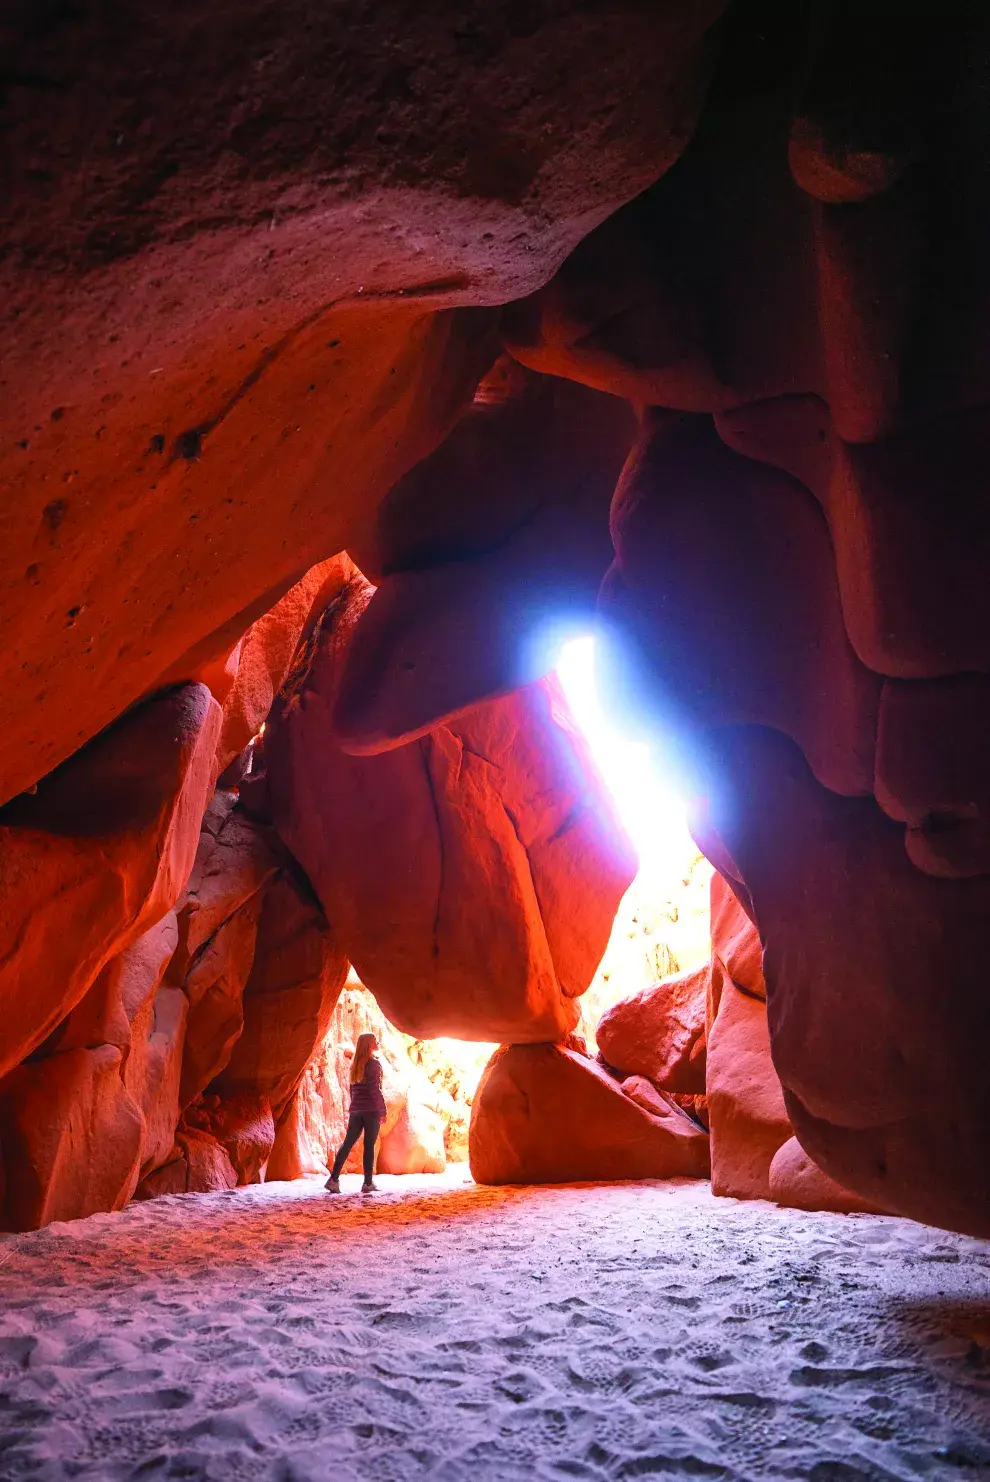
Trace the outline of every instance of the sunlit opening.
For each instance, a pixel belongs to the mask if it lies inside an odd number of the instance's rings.
[[[595,639],[589,635],[564,643],[556,671],[574,715],[585,736],[600,771],[614,799],[621,818],[639,854],[641,871],[649,873],[659,883],[683,878],[685,864],[699,853],[686,826],[684,800],[676,791],[672,779],[665,777],[654,750],[644,742],[631,740],[612,727],[600,703],[595,681]]]
[[[699,968],[709,956],[709,884],[712,871],[687,830],[685,802],[674,777],[665,771],[661,748],[630,738],[613,725],[602,705],[595,680],[595,639],[588,635],[564,642],[556,671],[574,715],[639,856],[639,872],[619,906],[608,946],[590,987],[580,1000],[580,1031],[593,1051],[598,1018],[611,1005],[672,973]]]

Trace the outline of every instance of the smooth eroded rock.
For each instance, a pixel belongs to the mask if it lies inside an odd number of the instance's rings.
[[[672,1106],[661,1116],[652,1114],[627,1096],[607,1074],[586,1057],[557,1045],[504,1045],[495,1052],[483,1075],[473,1103],[469,1144],[471,1173],[479,1183],[540,1183],[707,1176],[708,1168],[708,1136]]]
[[[15,1066],[36,1048],[86,993],[103,967],[171,909],[186,884],[193,862],[209,788],[221,710],[203,685],[185,685],[136,709],[43,780],[35,794],[21,797],[0,812],[0,1002],[4,1026],[0,1041],[0,1072]]]
[[[671,1092],[704,1094],[705,1088],[707,986],[709,970],[708,965],[701,969],[672,976],[619,1001],[602,1015],[595,1033],[601,1055],[619,1072],[645,1077]]]

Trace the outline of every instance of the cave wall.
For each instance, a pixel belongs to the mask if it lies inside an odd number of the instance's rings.
[[[888,1209],[979,1234],[990,1232],[990,1029],[980,947],[990,866],[986,753],[990,642],[987,470],[990,19],[976,8],[699,3],[400,6],[352,0],[326,13],[260,0],[209,12],[144,0],[126,25],[105,8],[19,4],[5,11],[4,214],[0,277],[4,340],[0,453],[0,1005],[0,1073],[21,1078],[0,1125],[17,1219],[49,1218],[64,1163],[59,1126],[37,1147],[18,1108],[56,1082],[83,1139],[119,1104],[121,1133],[101,1200],[140,1190],[256,1176],[275,1124],[270,1097],[209,1091],[244,998],[275,875],[227,898],[189,958],[190,881],[215,783],[240,756],[345,569],[306,575],[350,548],[378,585],[356,619],[320,725],[353,764],[407,770],[416,756],[466,790],[496,759],[464,742],[478,703],[524,710],[553,660],[553,626],[601,619],[614,637],[613,702],[663,733],[693,797],[697,838],[760,930],[770,1049],[800,1146],[835,1181]],[[523,953],[544,952],[543,969],[517,973],[502,1027],[515,1040],[565,1031],[580,913],[539,890],[532,840],[483,800],[472,795],[517,907]],[[154,1040],[171,1088],[183,1012],[203,1053],[178,1067],[183,1121],[167,1173],[146,1167],[142,1046]],[[155,980],[173,910],[185,1009]],[[330,901],[329,878],[298,882],[314,914]],[[89,1003],[99,1030],[65,1026]],[[288,796],[311,763],[291,763]]]
[[[0,1229],[24,1229],[124,1206],[132,1198],[212,1191],[319,1170],[344,1134],[348,1059],[362,1030],[377,1032],[388,1071],[378,1168],[391,1173],[443,1171],[449,1147],[464,1156],[467,1132],[465,1112],[412,1061],[393,1021],[424,1036],[458,1032],[476,1038],[556,1039],[577,1021],[576,1001],[591,981],[636,860],[557,686],[547,679],[504,699],[483,702],[456,723],[398,752],[356,759],[343,752],[325,728],[341,653],[372,590],[346,557],[318,565],[240,640],[213,676],[223,707],[204,684],[183,684],[137,707],[0,814],[9,841],[2,878],[17,934],[0,983],[5,996],[0,1083]],[[353,989],[340,999],[354,961],[379,999]],[[259,729],[232,765],[232,742],[250,723]]]
[[[986,180],[988,29],[986,17],[950,12],[936,21],[880,5],[854,20],[841,5],[731,7],[719,32],[722,47],[698,127],[679,159],[657,183],[589,234],[545,286],[502,311],[501,343],[530,373],[565,378],[637,405],[640,429],[613,491],[608,520],[614,554],[598,588],[598,610],[613,639],[612,704],[664,740],[694,806],[698,842],[746,903],[764,948],[770,1043],[789,1118],[806,1152],[835,1180],[881,1207],[980,1234],[990,1229],[990,1085],[985,1074],[990,1020],[976,940],[985,916],[988,872],[984,695],[988,667],[990,534],[985,493],[988,382]],[[337,734],[356,753],[392,746],[477,697],[478,650],[494,691],[525,676],[532,661],[528,599],[497,564],[518,530],[493,553],[387,572],[358,627],[338,701]],[[469,459],[443,463],[460,529],[472,479]],[[558,546],[548,539],[529,583],[539,591],[554,583]],[[511,435],[505,404],[486,410]],[[412,672],[419,678],[414,714],[407,701]]]

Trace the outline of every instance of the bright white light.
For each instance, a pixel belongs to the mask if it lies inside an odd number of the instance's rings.
[[[589,635],[563,644],[556,671],[572,711],[585,736],[595,760],[614,799],[622,821],[639,854],[641,871],[649,871],[660,882],[666,879],[679,880],[698,851],[686,828],[684,801],[664,774],[647,744],[625,738],[611,726],[599,702],[594,676],[595,639]]]

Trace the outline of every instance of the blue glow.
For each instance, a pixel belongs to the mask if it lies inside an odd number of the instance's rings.
[[[587,740],[595,760],[614,799],[621,818],[639,854],[641,870],[648,870],[660,880],[681,878],[688,863],[697,856],[698,850],[687,830],[684,798],[678,791],[673,777],[666,774],[659,759],[659,749],[641,741],[631,740],[613,727],[601,706],[595,684],[595,639],[591,635],[565,641],[555,669],[572,711]]]

